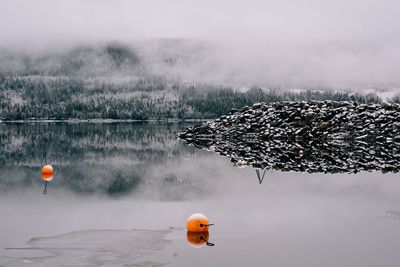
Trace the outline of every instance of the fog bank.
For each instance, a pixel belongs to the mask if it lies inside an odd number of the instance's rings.
[[[180,78],[185,81],[196,82],[226,83],[241,86],[250,86],[294,88],[323,88],[364,90],[368,88],[391,89],[399,88],[400,80],[396,70],[400,67],[399,41],[400,25],[398,21],[399,2],[393,0],[317,1],[313,0],[253,1],[193,1],[173,0],[168,2],[159,0],[143,1],[60,1],[40,0],[35,2],[24,0],[3,0],[0,9],[0,47],[20,51],[38,51],[61,50],[84,45],[91,46],[115,41],[133,46],[149,53],[143,55],[149,58],[157,58],[157,54],[165,50],[165,46],[182,60],[172,66],[147,65],[158,73]],[[192,40],[191,47],[182,47],[177,40]],[[160,39],[174,40],[172,44],[159,43]],[[196,43],[207,44],[207,49],[200,48]]]

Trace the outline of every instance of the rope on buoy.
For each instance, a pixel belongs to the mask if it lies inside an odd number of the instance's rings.
[[[45,164],[46,166],[47,164],[47,151],[43,150],[43,157]]]
[[[46,195],[47,193],[47,183],[49,182],[45,181],[45,187],[43,191],[43,194]]]
[[[202,236],[200,236],[200,240],[201,240],[205,241],[207,246],[215,246],[215,244],[208,241]]]
[[[200,227],[209,226],[215,225],[213,224],[200,224]]]

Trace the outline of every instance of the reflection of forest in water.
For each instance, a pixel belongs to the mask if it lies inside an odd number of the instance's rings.
[[[131,192],[145,183],[153,183],[168,190],[168,186],[177,187],[189,187],[193,191],[202,191],[191,181],[183,180],[174,173],[180,158],[193,156],[198,153],[202,153],[192,147],[185,146],[176,141],[176,132],[188,126],[187,124],[169,123],[158,124],[154,123],[35,123],[31,124],[0,124],[0,191],[20,187],[27,187],[41,183],[40,176],[40,167],[46,163],[53,165],[55,172],[55,178],[51,183],[51,188],[63,187],[77,193],[86,193],[97,192],[117,195]]]

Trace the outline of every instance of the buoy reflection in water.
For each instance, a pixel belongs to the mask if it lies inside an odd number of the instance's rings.
[[[205,245],[210,246],[214,246],[214,244],[209,242],[208,243],[209,237],[209,233],[208,231],[204,232],[192,232],[188,231],[187,234],[187,240],[190,245],[195,248],[201,248],[205,246]]]

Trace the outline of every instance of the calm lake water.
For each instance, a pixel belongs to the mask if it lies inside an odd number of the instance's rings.
[[[400,175],[391,173],[363,172],[356,174],[313,174],[290,172],[267,171],[261,185],[253,168],[235,168],[227,158],[180,143],[176,139],[175,133],[193,124],[161,123],[75,123],[2,124],[0,126],[0,266],[123,266],[272,266],[398,266],[400,259]],[[193,248],[187,241],[185,223],[191,213],[204,212],[215,226],[210,229],[209,240],[216,245],[212,247]],[[51,164],[55,171],[54,179],[49,183],[47,196],[42,195],[44,185],[40,177],[41,165]],[[131,229],[143,229],[152,231],[131,231]],[[35,237],[45,238],[30,240]]]

